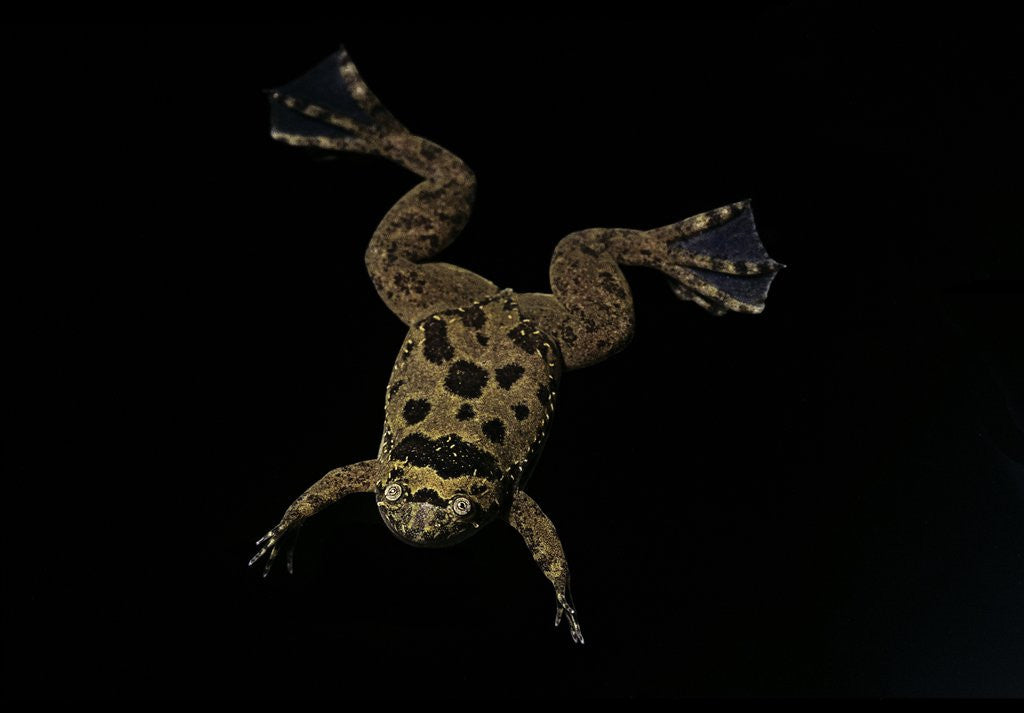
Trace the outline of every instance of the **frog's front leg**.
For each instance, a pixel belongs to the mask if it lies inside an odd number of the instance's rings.
[[[554,588],[558,605],[556,611],[555,626],[559,626],[564,612],[567,619],[570,633],[574,643],[583,644],[584,640],[571,600],[569,588],[569,572],[563,549],[553,524],[533,499],[523,491],[517,491],[507,516],[507,520],[522,537],[534,559]]]
[[[289,506],[278,525],[265,534],[257,543],[261,548],[249,562],[250,567],[269,552],[269,556],[263,574],[267,575],[276,557],[282,537],[289,532],[297,532],[303,522],[348,494],[374,491],[379,474],[379,461],[374,459],[331,470],[307,490]],[[288,568],[291,572],[291,550],[288,559]]]

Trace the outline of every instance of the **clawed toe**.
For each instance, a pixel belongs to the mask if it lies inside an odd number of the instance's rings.
[[[302,523],[300,522],[295,528],[291,544],[288,550],[286,558],[286,568],[289,574],[290,575],[294,574],[294,555],[298,540],[299,533],[301,532],[301,527]]]
[[[277,555],[279,536],[281,532],[280,528],[275,527],[256,542],[257,546],[262,545],[258,552],[248,561],[248,566],[252,566],[269,552],[270,554],[263,572],[264,577],[268,575],[271,567]]]
[[[271,548],[269,557],[263,571],[262,576],[265,577],[269,574],[274,561],[276,558],[278,552],[278,548],[276,544]]]
[[[267,577],[277,556],[283,535],[288,531],[293,533],[292,541],[286,556],[286,568],[290,575],[294,570],[294,551],[297,540],[297,535],[301,525],[301,521],[297,523],[291,523],[287,526],[279,525],[268,532],[256,542],[257,546],[261,546],[257,553],[249,560],[248,566],[252,566],[256,563],[265,555],[270,554],[263,569],[263,576]]]
[[[585,644],[580,626],[576,618],[576,611],[568,602],[564,595],[559,594],[557,597],[559,605],[556,611],[555,626],[558,627],[561,621],[563,612],[567,621],[570,635],[574,643],[581,645]]]

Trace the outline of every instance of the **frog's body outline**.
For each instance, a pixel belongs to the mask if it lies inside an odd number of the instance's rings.
[[[652,266],[670,277],[677,297],[693,301],[713,314],[761,312],[772,280],[782,266],[768,256],[756,232],[749,201],[740,201],[654,230],[590,229],[569,234],[556,245],[550,268],[552,293],[515,293],[461,267],[428,261],[456,238],[467,221],[475,191],[475,176],[457,156],[404,128],[369,90],[343,47],[300,78],[270,92],[273,138],[291,145],[382,156],[400,164],[424,179],[395,203],[375,230],[364,257],[375,289],[391,310],[410,327],[399,353],[386,391],[384,432],[376,458],[329,471],[288,508],[279,524],[263,537],[250,565],[269,553],[264,573],[269,572],[284,534],[297,531],[303,521],[349,493],[373,492],[384,522],[399,539],[416,546],[447,546],[463,540],[488,523],[503,518],[519,532],[557,595],[556,626],[565,612],[573,641],[584,643],[569,591],[568,567],[554,526],[523,488],[547,437],[561,374],[600,362],[624,348],[632,338],[634,321],[630,288],[618,265]]]
[[[399,484],[406,496],[394,502],[379,500],[383,520],[399,539],[417,546],[444,546],[460,541],[504,512],[514,490],[520,487],[536,461],[546,437],[561,374],[561,358],[552,340],[521,314],[512,290],[503,290],[490,297],[438,313],[413,325],[396,362],[386,391],[384,432],[378,457],[392,464],[383,485]],[[472,513],[456,516],[448,505],[459,496],[471,499]]]

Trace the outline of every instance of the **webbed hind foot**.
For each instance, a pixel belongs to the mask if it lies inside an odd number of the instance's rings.
[[[408,131],[388,111],[366,85],[347,52],[343,48],[300,77],[268,93],[272,105],[271,136],[290,145],[379,156],[402,166],[424,179],[395,203],[376,229],[365,254],[366,265],[377,293],[394,313],[409,325],[435,312],[460,306],[496,293],[497,287],[490,281],[466,269],[444,263],[429,261],[454,240],[469,219],[475,188],[475,176],[464,162],[448,150]]]
[[[677,297],[693,301],[714,314],[729,312],[761,313],[770,284],[782,265],[768,257],[754,225],[749,201],[742,201],[668,225],[648,230],[616,228],[594,228],[571,233],[556,245],[550,268],[552,294],[531,293],[520,295],[521,311],[558,342],[566,371],[582,368],[602,361],[624,348],[632,338],[635,322],[631,290],[620,265],[655,268],[669,277]]]
[[[386,109],[363,81],[345,49],[341,48],[303,75],[279,87],[266,91],[271,103],[271,136],[277,140],[297,146],[308,146],[330,150],[380,154],[386,135],[409,133]]]
[[[663,249],[660,264],[651,264],[671,278],[673,291],[679,298],[693,301],[710,312],[720,315],[730,311],[759,314],[765,308],[765,300],[774,278],[783,265],[769,257],[757,233],[750,201],[745,200],[694,216],[678,223],[647,231]]]

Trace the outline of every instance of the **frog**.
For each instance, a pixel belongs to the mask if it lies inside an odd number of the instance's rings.
[[[770,286],[783,265],[768,256],[754,223],[750,199],[740,200],[655,229],[591,228],[570,233],[555,245],[549,268],[551,293],[517,292],[464,268],[433,259],[461,233],[469,217],[476,190],[476,175],[458,156],[401,125],[367,85],[343,45],[306,73],[268,92],[272,139],[294,147],[369,155],[386,159],[416,174],[421,180],[393,204],[369,239],[364,258],[374,289],[392,313],[408,327],[384,392],[384,426],[376,457],[328,471],[288,507],[278,523],[259,539],[250,567],[265,558],[266,577],[288,537],[287,570],[293,572],[294,537],[303,524],[349,494],[372,493],[384,524],[395,537],[411,546],[435,548],[457,545],[492,523],[503,523],[517,532],[555,593],[555,628],[565,619],[572,642],[585,643],[569,584],[569,569],[561,539],[551,519],[525,490],[549,434],[563,374],[599,363],[622,351],[633,338],[635,319],[631,288],[619,266],[643,266],[663,273],[677,298],[691,301],[713,315],[762,312]]]

